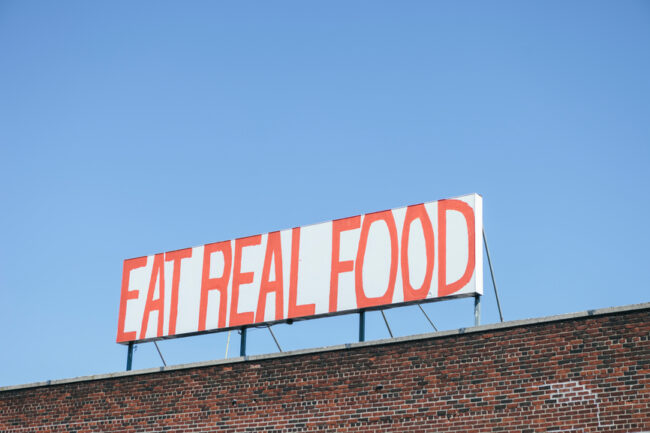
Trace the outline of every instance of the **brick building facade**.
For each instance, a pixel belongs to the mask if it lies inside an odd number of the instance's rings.
[[[549,432],[650,432],[650,303],[560,316],[349,345],[130,372],[0,388],[0,432],[84,432],[91,431],[140,432],[250,432],[353,431],[400,432]]]

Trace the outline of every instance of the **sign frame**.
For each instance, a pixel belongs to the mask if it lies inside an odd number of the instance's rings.
[[[129,297],[131,293],[137,292],[137,290],[129,290],[129,281],[127,269],[127,262],[145,259],[145,264],[149,263],[150,258],[158,256],[162,254],[178,253],[186,250],[178,250],[130,259],[124,260],[124,271],[128,277],[123,274],[122,288],[120,300],[120,312],[118,320],[118,334],[117,343],[125,345],[129,345],[161,340],[173,339],[220,332],[236,329],[263,327],[269,326],[281,323],[286,323],[290,324],[294,322],[341,315],[358,313],[368,311],[374,311],[395,308],[418,304],[437,302],[470,297],[475,297],[475,314],[480,305],[480,297],[483,293],[483,218],[482,197],[475,193],[456,197],[397,208],[378,212],[374,212],[341,219],[298,227],[301,229],[329,224],[333,224],[338,221],[349,221],[352,219],[357,218],[361,220],[373,215],[374,222],[382,219],[377,215],[386,215],[387,212],[406,211],[411,208],[428,205],[429,206],[438,205],[443,202],[472,201],[473,205],[472,209],[474,217],[474,227],[470,229],[470,221],[465,217],[467,225],[467,240],[469,245],[467,252],[467,267],[472,259],[470,256],[472,249],[474,254],[473,261],[474,267],[470,276],[471,281],[473,278],[474,290],[459,292],[457,291],[447,295],[429,297],[425,297],[420,299],[403,300],[398,302],[391,302],[383,304],[366,306],[358,308],[347,309],[343,309],[336,311],[330,311],[294,317],[287,317],[275,320],[265,320],[261,322],[256,322],[244,324],[236,324],[228,326],[178,333],[141,338],[137,338],[137,331],[135,331],[136,338],[132,339],[124,339],[120,340],[120,333],[125,334],[125,322],[127,303],[134,297]],[[232,244],[239,240],[254,238],[262,236],[268,236],[272,233],[288,232],[296,228],[240,238],[208,244],[191,248],[193,249],[227,242]],[[440,241],[440,233],[437,232],[435,242],[436,246]],[[471,246],[471,238],[472,232],[474,237],[474,247]],[[144,326],[146,335],[148,331],[148,324],[145,322]],[[422,231],[424,231],[424,220],[421,220]],[[158,323],[158,317],[156,317],[156,326],[163,326]],[[360,223],[358,227],[352,228],[363,230]],[[410,257],[407,251],[407,263],[409,263]],[[438,260],[437,252],[432,260]],[[445,242],[445,254],[447,254],[447,245]],[[415,219],[411,219],[408,224],[412,224]],[[228,295],[228,302],[232,301],[230,295]],[[444,240],[446,243],[447,232],[446,230]],[[360,272],[363,274],[363,261]],[[455,209],[446,208],[444,212]],[[232,285],[232,271],[230,277],[230,282]],[[409,247],[407,234],[406,246]],[[464,290],[467,284],[459,290]],[[352,266],[356,268],[356,261]],[[257,268],[254,272],[261,272]],[[344,272],[351,272],[352,270],[341,271]],[[235,305],[236,312],[239,305]],[[433,287],[433,282],[430,282],[430,286]],[[177,291],[178,294],[178,283],[176,283]],[[335,266],[331,262],[329,266]],[[433,271],[435,264],[431,266]],[[393,290],[399,289],[393,286]],[[401,286],[399,290],[405,290]],[[159,283],[159,294],[160,292],[160,280]],[[166,273],[163,268],[163,275]],[[163,323],[166,321],[163,316]],[[159,313],[164,310],[158,310]],[[126,301],[124,298],[126,294]]]

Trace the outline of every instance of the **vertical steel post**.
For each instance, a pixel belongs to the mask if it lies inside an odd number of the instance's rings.
[[[246,329],[244,326],[241,330],[241,334],[240,351],[240,356],[245,358],[246,354]]]
[[[134,343],[129,341],[128,346],[127,357],[127,361],[126,370],[129,371],[132,369],[132,363],[133,353]]]
[[[474,310],[474,319],[475,325],[473,326],[479,326],[480,324],[480,306],[481,296],[479,295],[475,295]]]
[[[365,311],[361,310],[359,314],[359,342],[364,342],[365,340]]]

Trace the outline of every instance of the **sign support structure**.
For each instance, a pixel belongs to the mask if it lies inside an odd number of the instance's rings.
[[[117,343],[128,345],[127,370],[131,369],[135,344],[223,331],[240,330],[240,356],[246,357],[247,328],[267,326],[280,352],[282,348],[270,327],[275,324],[353,313],[359,313],[359,342],[366,341],[366,311],[379,311],[392,338],[393,334],[384,309],[468,297],[475,297],[475,323],[480,324],[480,298],[483,293],[483,250],[484,241],[482,196],[473,194],[417,204],[297,227],[132,258],[124,261],[117,328]],[[162,362],[166,363],[156,343]]]
[[[127,361],[126,370],[129,371],[132,369],[132,364],[133,354],[134,344],[133,342],[129,342],[128,346],[127,357]]]
[[[501,323],[504,321],[501,308],[500,303],[497,287],[494,274],[491,260],[485,232],[483,228],[482,233],[484,244],[485,249],[488,261],[489,268],[492,282],[495,294],[498,310]]]
[[[240,356],[245,358],[246,354],[246,334],[247,328],[243,326],[240,332],[241,333],[240,348]]]
[[[359,314],[359,342],[364,342],[365,340],[365,310],[361,310]]]

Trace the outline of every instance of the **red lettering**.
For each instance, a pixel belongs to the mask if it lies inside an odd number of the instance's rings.
[[[390,304],[392,300],[395,286],[398,262],[398,243],[397,230],[392,211],[388,210],[365,215],[362,226],[357,254],[355,272],[355,289],[358,308],[364,308],[381,305]],[[370,227],[374,222],[384,220],[388,228],[391,245],[391,252],[389,278],[388,286],[384,295],[377,297],[366,297],[363,286],[363,265]]]
[[[403,228],[401,244],[401,269],[404,294],[404,301],[410,301],[424,299],[430,289],[434,267],[435,249],[433,228],[429,217],[423,204],[421,204],[407,207]],[[427,263],[424,280],[422,286],[417,290],[412,287],[410,280],[410,274],[408,258],[408,248],[411,224],[417,219],[420,220],[424,236]]]
[[[474,270],[475,264],[475,219],[473,209],[466,203],[459,200],[450,199],[438,201],[439,253],[438,295],[439,296],[446,296],[454,293],[466,285],[470,280]],[[448,210],[452,210],[460,212],[466,220],[468,232],[468,262],[464,273],[459,280],[450,284],[446,283],[446,215]]]
[[[192,257],[192,249],[189,248],[165,253],[165,261],[173,261],[173,270],[172,279],[171,298],[170,313],[168,335],[175,335],[176,331],[176,327],[178,307],[178,293],[180,280],[181,260]]]
[[[117,342],[133,341],[137,338],[136,331],[124,332],[127,305],[127,301],[133,299],[137,299],[139,295],[139,290],[129,290],[129,286],[130,274],[132,270],[146,266],[147,261],[147,257],[140,257],[137,258],[125,260],[123,264],[123,275],[121,287],[120,308],[119,307],[118,325]]]
[[[200,302],[198,331],[206,330],[207,307],[209,290],[219,290],[219,308],[218,327],[226,327],[227,304],[228,296],[227,291],[232,261],[232,254],[230,241],[217,242],[219,243],[205,244],[204,249]],[[218,251],[221,252],[224,258],[224,270],[222,276],[218,278],[210,278],[210,272],[211,254]]]
[[[332,221],[332,254],[331,267],[330,284],[329,311],[333,312],[337,311],[339,274],[345,272],[351,272],[354,268],[354,260],[340,261],[340,236],[342,232],[360,228],[361,216],[355,216],[347,218]]]
[[[157,311],[157,328],[156,337],[160,337],[163,333],[164,311],[164,253],[155,254],[154,258],[150,281],[149,288],[144,309],[140,335],[140,339],[146,338],[146,334],[149,318],[153,311]],[[154,300],[154,293],[157,280],[159,284],[159,294],[158,298]]]
[[[314,315],[315,313],[315,304],[309,304],[297,305],[297,286],[298,282],[299,260],[300,232],[300,227],[292,228],[292,245],[291,256],[290,279],[289,295],[288,318],[300,317]]]
[[[254,272],[241,272],[242,251],[244,247],[258,245],[261,243],[261,235],[248,237],[235,240],[235,254],[233,274],[232,293],[230,316],[230,326],[238,326],[250,324],[254,323],[254,315],[253,311],[240,313],[237,311],[238,305],[240,285],[253,283]]]
[[[266,305],[267,296],[271,293],[275,293],[275,320],[280,320],[284,318],[283,307],[283,283],[282,260],[281,239],[280,232],[273,232],[268,234],[267,240],[267,244],[261,279],[257,310],[255,320],[257,322],[263,322]],[[272,260],[274,263],[274,270],[275,278],[273,282],[269,280]]]

